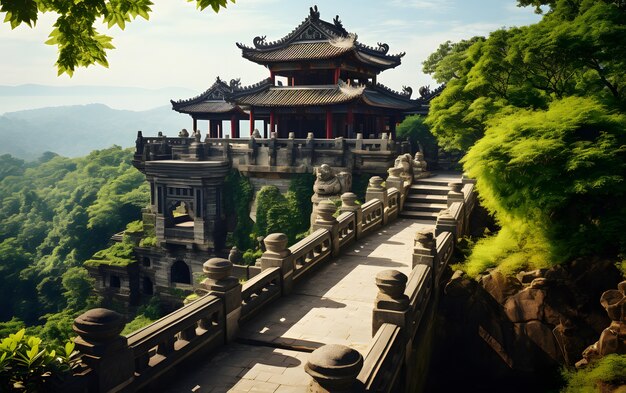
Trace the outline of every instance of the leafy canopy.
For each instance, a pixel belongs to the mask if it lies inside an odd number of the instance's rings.
[[[95,64],[108,67],[107,50],[114,49],[112,42],[112,37],[99,33],[94,26],[97,20],[101,20],[109,28],[116,26],[123,30],[127,24],[138,17],[148,20],[153,3],[149,0],[76,0],[72,1],[62,0],[0,0],[0,13],[5,13],[4,22],[9,23],[12,29],[23,24],[34,27],[41,13],[51,12],[58,15],[46,44],[58,46],[58,56],[56,64],[59,75],[66,73],[71,77],[76,67],[85,67]],[[228,0],[187,0],[196,3],[197,8],[201,10],[210,7],[216,12],[227,6]]]

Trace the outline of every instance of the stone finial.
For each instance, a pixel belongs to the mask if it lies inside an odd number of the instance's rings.
[[[393,180],[400,179],[400,175],[402,172],[402,168],[396,167],[392,167],[387,170],[388,174],[388,180],[391,179]]]
[[[307,139],[314,139],[314,133],[312,132],[308,132],[307,135]]]
[[[242,254],[235,245],[230,251],[228,259],[231,263],[235,264],[239,264],[242,260]]]
[[[344,345],[334,344],[329,344],[321,347],[312,352],[305,366],[305,371],[314,379],[309,386],[309,392],[315,393],[330,392],[350,392],[357,382],[357,377],[363,366],[363,356],[357,351]]]
[[[384,140],[388,140],[389,138],[389,137],[388,133],[382,133],[381,135],[381,139]]]
[[[356,135],[356,139],[358,140],[362,140],[363,138],[363,133],[357,133]]]
[[[287,247],[288,242],[288,238],[286,234],[282,233],[272,233],[264,238],[263,242],[267,251],[265,252],[281,257],[286,257],[291,253]]]
[[[270,138],[272,139],[276,139],[277,137],[277,132],[270,132]]]
[[[203,263],[203,272],[207,275],[209,279],[214,281],[218,281],[222,280],[231,276],[232,272],[233,264],[229,260],[221,258],[212,258]]]
[[[261,135],[258,129],[254,129],[252,135],[253,138],[260,139],[261,137]]]
[[[383,179],[379,176],[374,176],[369,179],[368,190],[375,190],[377,191],[385,189],[382,185]]]
[[[317,209],[317,217],[315,223],[317,224],[330,225],[336,223],[336,219],[333,215],[336,213],[337,208],[333,202],[329,200],[323,200],[318,204]]]
[[[357,195],[351,192],[347,192],[341,195],[342,207],[356,207],[356,203]]]
[[[87,311],[76,318],[72,327],[73,331],[79,335],[85,341],[94,344],[103,344],[118,338],[125,325],[124,317],[120,314],[111,310],[103,308],[95,308]]]
[[[288,137],[288,139],[295,139],[295,132],[289,132]]]
[[[416,233],[415,238],[415,246],[419,246],[418,245],[422,248],[428,249],[432,249],[434,247],[435,243],[434,238],[434,234],[430,231],[420,231]]]
[[[406,304],[408,307],[408,299],[404,294],[404,293],[408,279],[406,275],[396,270],[385,270],[377,273],[375,280],[376,284],[379,289],[379,294],[383,294],[392,299],[401,301],[406,300]],[[405,307],[401,309],[407,308]]]

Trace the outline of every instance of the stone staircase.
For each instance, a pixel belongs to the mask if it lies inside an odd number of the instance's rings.
[[[437,216],[440,211],[447,208],[447,195],[449,190],[448,183],[462,180],[460,174],[435,174],[434,176],[414,181],[410,188],[409,193],[405,202],[403,211],[401,211],[400,216],[406,218],[429,221],[436,221]]]

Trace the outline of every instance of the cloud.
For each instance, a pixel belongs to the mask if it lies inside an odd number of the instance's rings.
[[[451,9],[452,5],[449,0],[391,0],[391,5],[398,7],[413,8],[423,10],[439,11],[443,11]]]

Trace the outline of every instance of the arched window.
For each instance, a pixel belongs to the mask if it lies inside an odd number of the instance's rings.
[[[153,295],[154,291],[153,286],[153,284],[150,278],[148,277],[144,277],[143,280],[143,293],[146,295]]]
[[[111,275],[110,278],[110,287],[115,288],[120,288],[121,286],[121,284],[119,276]]]
[[[178,260],[171,267],[171,282],[176,283],[191,284],[191,277],[190,270],[188,266],[184,261]]]

